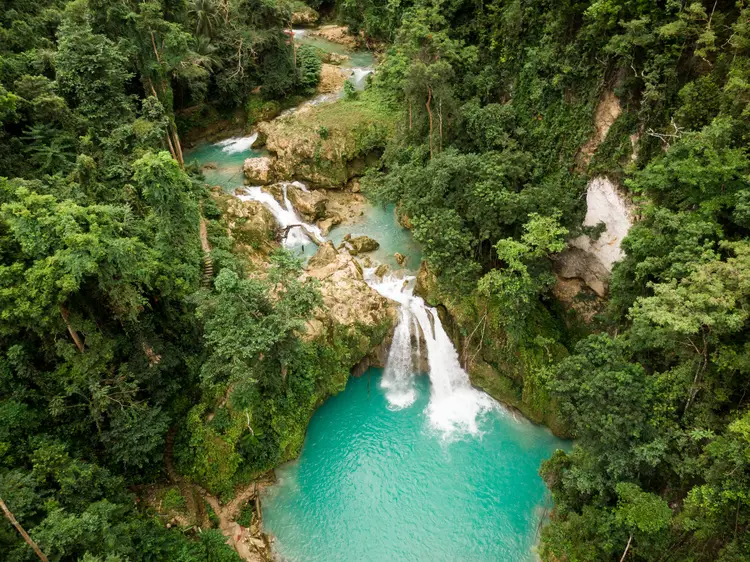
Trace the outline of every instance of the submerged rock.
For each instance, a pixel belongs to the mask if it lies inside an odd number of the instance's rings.
[[[267,157],[250,158],[246,159],[243,167],[246,183],[250,185],[266,185],[272,182],[274,178],[273,167],[273,158]]]
[[[353,255],[374,251],[378,249],[380,245],[376,240],[368,236],[363,235],[349,239],[349,243],[353,250]]]
[[[407,261],[407,257],[402,254],[398,252],[397,251],[394,255],[394,256],[398,264],[403,266],[405,265]]]

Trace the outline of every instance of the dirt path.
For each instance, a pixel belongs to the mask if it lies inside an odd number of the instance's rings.
[[[268,474],[239,489],[233,499],[223,506],[217,497],[211,494],[206,490],[182,477],[175,469],[173,463],[173,447],[176,430],[172,428],[167,435],[164,460],[166,471],[170,480],[179,487],[181,495],[185,498],[186,506],[191,524],[206,529],[212,527],[204,502],[208,503],[219,520],[219,527],[222,533],[227,539],[227,544],[233,547],[243,560],[250,562],[267,562],[271,560],[270,545],[262,532],[262,515],[260,503],[260,494],[265,488],[273,483],[273,474]],[[249,528],[236,523],[243,507],[252,500],[254,504],[254,513]]]
[[[227,538],[227,542],[236,550],[242,559],[251,562],[266,562],[271,560],[270,547],[261,530],[261,524],[262,518],[260,504],[260,494],[264,488],[273,482],[269,479],[254,482],[239,491],[233,500],[226,505],[222,506],[216,497],[206,493],[205,498],[216,514],[220,522],[220,529]],[[244,527],[236,521],[243,506],[250,501],[254,501],[254,513],[250,527]]]

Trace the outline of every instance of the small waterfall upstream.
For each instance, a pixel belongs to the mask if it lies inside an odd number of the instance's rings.
[[[243,137],[231,137],[215,144],[222,147],[222,151],[228,154],[234,154],[248,151],[257,138],[258,134],[257,132],[249,136]]]
[[[300,182],[282,183],[283,206],[269,193],[258,186],[244,188],[244,193],[236,196],[241,200],[246,201],[250,200],[259,202],[268,208],[282,228],[300,225],[289,230],[283,242],[284,246],[288,248],[303,246],[313,241],[318,244],[323,243],[325,239],[320,228],[313,224],[305,223],[297,213],[288,197],[288,187],[292,186],[307,192],[307,187]]]
[[[382,279],[375,276],[375,268],[366,268],[364,272],[365,281],[376,291],[401,305],[400,319],[395,331],[381,383],[391,408],[400,409],[408,407],[416,400],[415,379],[422,363],[422,352],[426,353],[431,389],[430,400],[426,412],[431,427],[448,437],[454,434],[478,434],[478,418],[484,413],[497,407],[497,403],[486,394],[472,387],[467,374],[460,365],[458,354],[442,325],[437,311],[424,303],[423,299],[413,294],[416,277],[389,274]],[[326,240],[318,227],[304,222],[297,213],[288,197],[289,186],[307,191],[303,183],[283,183],[283,205],[260,187],[248,187],[238,197],[242,200],[255,200],[266,206],[276,218],[282,228],[293,225],[302,225],[290,230],[283,244],[290,248],[310,243],[310,237],[314,236],[321,242]],[[425,349],[420,345],[423,338],[425,343]]]

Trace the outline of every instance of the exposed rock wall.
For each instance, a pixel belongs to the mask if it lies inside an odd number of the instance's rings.
[[[580,279],[600,298],[606,296],[609,276],[615,263],[623,258],[621,243],[633,223],[632,213],[626,198],[607,177],[596,177],[589,183],[587,191],[587,211],[583,225],[589,227],[596,227],[602,223],[605,229],[595,238],[588,235],[582,235],[570,241],[570,247],[556,258],[555,271],[560,279]]]

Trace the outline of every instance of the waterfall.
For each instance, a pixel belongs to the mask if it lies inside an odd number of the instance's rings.
[[[447,438],[467,433],[475,434],[479,433],[478,420],[482,414],[497,407],[497,403],[486,394],[472,387],[467,374],[460,364],[458,354],[444,328],[436,309],[427,306],[421,298],[413,294],[416,277],[391,274],[381,279],[375,275],[375,268],[365,268],[364,279],[377,292],[401,305],[400,318],[395,331],[381,383],[391,408],[400,409],[410,406],[416,399],[414,379],[419,369],[421,354],[420,331],[424,338],[431,384],[430,399],[426,412],[429,425]],[[285,241],[287,248],[309,243],[309,233],[321,241],[326,240],[317,226],[304,223],[296,212],[287,195],[287,187],[306,188],[296,184],[283,184],[283,205],[260,187],[245,188],[245,194],[238,195],[239,199],[259,201],[269,209],[282,227],[299,224],[305,227],[292,229]],[[412,335],[416,336],[416,358],[412,342]]]
[[[222,147],[222,151],[228,154],[233,154],[248,151],[257,138],[257,132],[249,136],[243,137],[231,137],[215,144]]]
[[[283,206],[269,193],[258,186],[244,188],[244,193],[237,196],[242,201],[250,200],[257,201],[266,206],[276,219],[282,229],[292,225],[302,225],[299,227],[290,229],[284,241],[284,246],[290,248],[303,246],[311,242],[313,236],[318,244],[326,240],[319,227],[305,222],[300,218],[289,199],[287,190],[289,186],[297,187],[298,181],[291,184],[282,183]]]
[[[354,86],[356,91],[363,91],[365,88],[365,83],[367,76],[373,72],[373,68],[363,67],[356,67],[352,69],[352,74],[349,80]]]
[[[411,405],[416,400],[416,394],[412,382],[413,375],[415,368],[412,353],[411,334],[412,318],[408,307],[402,305],[399,323],[396,328],[388,356],[385,370],[380,384],[386,391],[387,398],[392,408],[401,409]]]
[[[419,328],[425,340],[431,386],[431,394],[426,413],[431,426],[447,437],[463,433],[479,433],[478,420],[481,414],[495,408],[498,404],[485,393],[472,387],[468,375],[460,365],[458,354],[446,332],[435,309],[426,305],[421,297],[413,295],[415,278],[411,276],[400,278],[392,274],[379,281],[374,275],[374,269],[367,269],[365,278],[369,285],[383,295],[401,304],[401,314],[382,380],[390,406],[394,408],[402,408],[411,404],[415,398],[413,383],[418,369],[418,363],[413,360],[411,340],[411,325],[416,323],[418,357],[421,352],[419,340]]]

